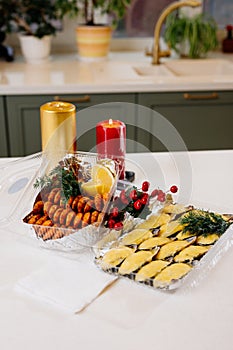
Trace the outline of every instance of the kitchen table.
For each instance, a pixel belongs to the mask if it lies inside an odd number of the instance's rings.
[[[228,350],[232,348],[233,340],[232,326],[233,322],[233,246],[226,252],[214,267],[196,287],[185,291],[165,292],[138,285],[131,281],[124,279],[119,280],[106,290],[80,314],[70,314],[16,292],[14,287],[18,280],[38,269],[49,260],[53,259],[55,253],[30,244],[20,239],[20,232],[11,232],[5,227],[0,227],[0,350],[45,349],[53,350],[70,349],[124,349],[131,350],[147,348],[160,349],[183,349]],[[211,206],[233,211],[233,150],[227,151],[206,151],[183,153],[145,153],[127,155],[126,168],[136,171],[136,183],[140,184],[146,177],[151,183],[151,187],[158,185],[167,189],[171,184],[177,184],[180,190],[178,196],[184,197],[191,202],[207,203]],[[0,167],[13,159],[0,158]],[[7,205],[3,196],[0,197],[0,206]]]

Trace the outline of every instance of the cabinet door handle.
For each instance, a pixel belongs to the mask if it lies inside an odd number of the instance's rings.
[[[82,97],[72,98],[63,98],[59,96],[54,96],[54,100],[57,101],[61,101],[73,103],[81,103],[90,102],[91,99],[89,95],[86,95]]]
[[[204,95],[200,94],[196,94],[184,93],[184,99],[189,100],[210,100],[217,99],[219,98],[218,93],[214,92],[212,93],[207,95],[203,94]]]

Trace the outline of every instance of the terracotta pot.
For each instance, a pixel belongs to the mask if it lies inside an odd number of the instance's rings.
[[[92,26],[84,25],[76,27],[76,38],[78,53],[80,59],[95,60],[102,59],[106,58],[109,52],[110,43],[112,30],[111,27],[98,25]]]
[[[39,63],[48,60],[51,50],[51,40],[52,36],[48,35],[45,36],[40,39],[36,37],[28,35],[19,35],[19,37],[21,48],[22,53],[26,61],[30,63]]]

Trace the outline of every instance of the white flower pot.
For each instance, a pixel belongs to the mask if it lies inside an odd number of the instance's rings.
[[[33,63],[39,63],[48,60],[51,50],[51,40],[52,36],[48,35],[45,36],[40,39],[36,37],[28,35],[19,35],[19,37],[22,53],[26,61],[26,62]]]

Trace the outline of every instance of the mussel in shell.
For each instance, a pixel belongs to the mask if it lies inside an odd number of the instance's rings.
[[[177,253],[186,247],[190,245],[195,242],[196,238],[195,236],[193,239],[189,241],[185,240],[181,241],[177,240],[178,241],[173,241],[162,246],[159,251],[157,255],[156,254],[156,259],[166,259],[170,257],[172,257]]]
[[[141,223],[136,226],[137,229],[148,229],[153,228],[155,223],[157,222],[158,216],[159,215],[151,215],[150,217],[145,220]]]
[[[153,236],[151,231],[150,231],[147,229],[140,229],[136,228],[128,233],[124,236],[122,237],[121,244],[124,245],[128,246],[129,245],[135,245],[139,244],[145,240]]]
[[[165,224],[171,220],[171,216],[170,215],[165,213],[162,213],[158,215],[153,215],[151,216],[146,220],[138,225],[137,224],[137,228],[146,228],[150,229],[159,227]]]
[[[183,263],[173,263],[165,268],[154,278],[153,283],[154,287],[164,287],[168,286],[172,282],[182,278],[183,277],[191,270],[191,266],[187,264]]]
[[[179,221],[172,221],[165,224],[160,227],[159,236],[166,237],[167,237],[171,236],[180,231],[184,228],[183,225],[180,224]]]
[[[169,264],[169,262],[161,260],[155,260],[157,261],[153,261],[145,265],[136,273],[135,280],[141,282],[149,279],[156,276],[157,274]]]
[[[168,238],[164,237],[153,237],[144,241],[139,245],[138,249],[142,250],[151,249],[157,246],[161,246],[170,242],[172,241]]]
[[[128,256],[123,262],[119,268],[118,272],[120,275],[124,275],[129,274],[140,268],[141,266],[150,261],[151,261],[155,253],[156,252],[148,251],[138,251]]]
[[[179,232],[176,236],[176,239],[181,240],[185,240],[195,236],[195,234],[193,233],[188,232],[190,231],[184,232],[183,231]]]
[[[122,261],[130,255],[134,253],[135,249],[123,246],[118,246],[120,247],[109,249],[111,250],[107,251],[99,261],[99,265],[105,270],[118,266]]]
[[[164,207],[162,210],[164,213],[173,214],[180,214],[185,212],[186,210],[185,206],[181,204],[169,204],[165,206]]]
[[[219,239],[219,235],[215,234],[211,234],[204,236],[205,235],[200,235],[197,239],[197,244],[204,245],[209,245],[213,244]]]
[[[208,251],[210,247],[192,245],[182,250],[179,254],[175,256],[174,261],[177,262],[191,262],[195,259],[196,259],[202,256]]]

